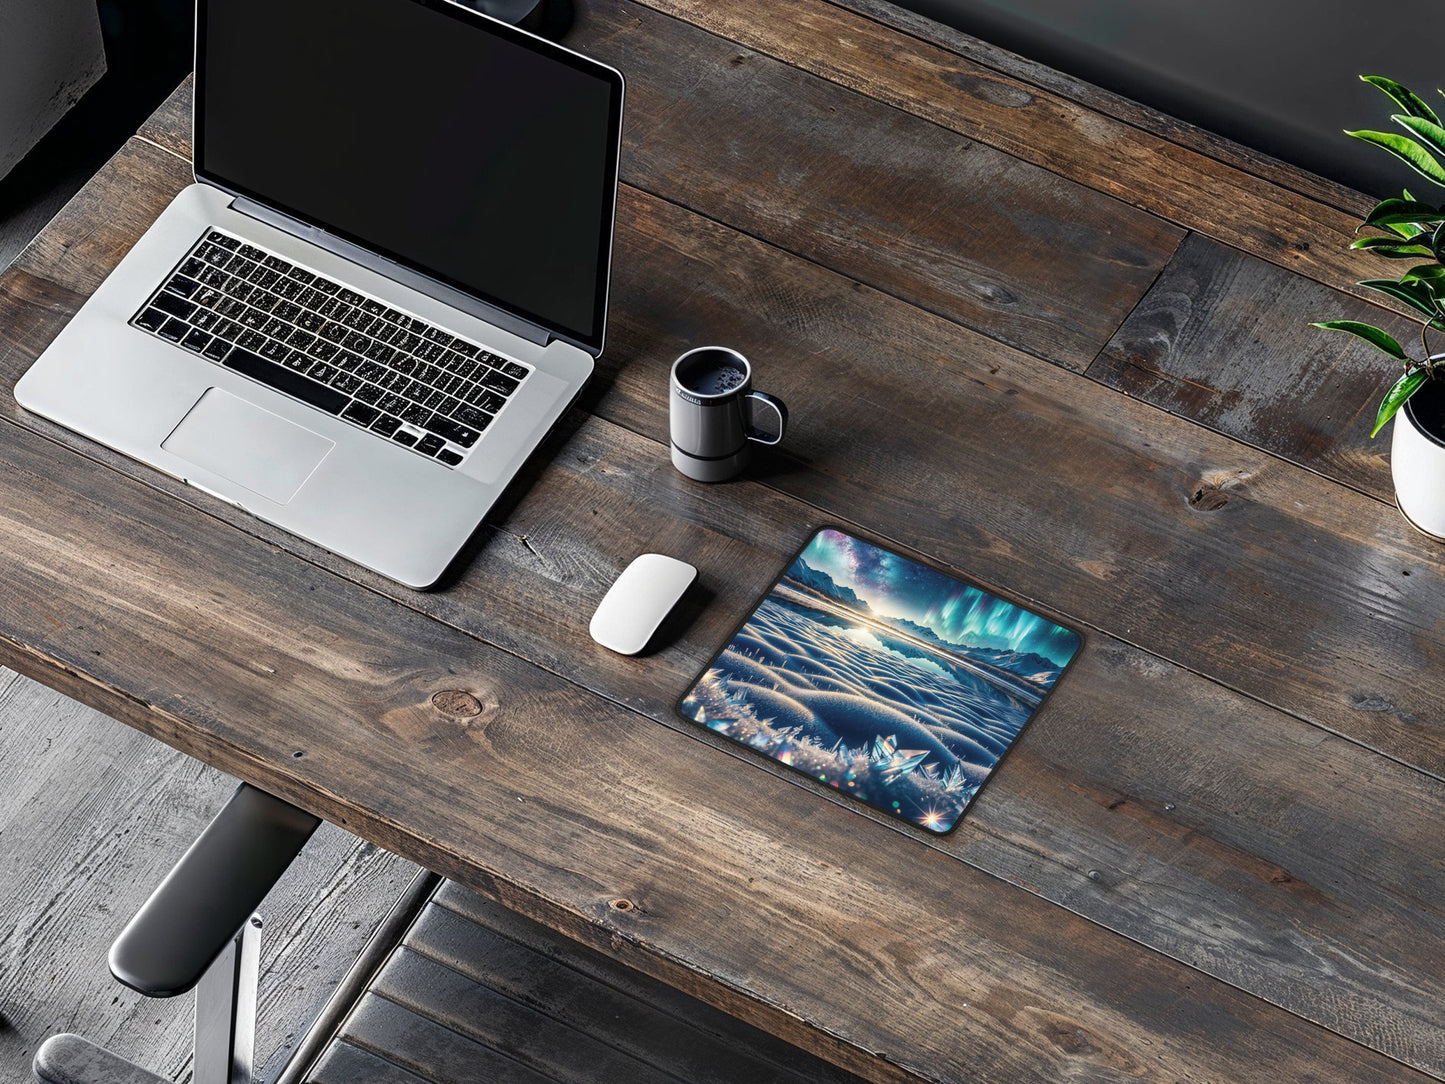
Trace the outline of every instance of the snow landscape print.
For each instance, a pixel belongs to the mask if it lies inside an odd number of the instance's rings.
[[[1078,634],[984,591],[836,530],[819,532],[679,706],[684,715],[845,792],[935,832],[948,832],[1079,648]]]

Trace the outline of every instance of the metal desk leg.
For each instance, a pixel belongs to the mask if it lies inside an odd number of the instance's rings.
[[[195,1046],[193,1084],[252,1084],[260,939],[263,924],[260,915],[252,915],[203,976],[196,988],[195,1023]]]

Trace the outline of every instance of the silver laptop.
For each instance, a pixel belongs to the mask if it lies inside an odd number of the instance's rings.
[[[19,404],[408,586],[424,588],[436,582],[520,467],[579,393],[603,347],[621,132],[623,79],[611,68],[446,0],[199,0],[196,55],[195,183],[181,192],[16,386]]]

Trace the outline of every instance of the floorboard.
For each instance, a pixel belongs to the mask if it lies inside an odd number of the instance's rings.
[[[193,1001],[189,996],[166,1001],[145,1000],[111,980],[105,962],[107,948],[131,914],[230,794],[236,781],[131,729],[10,671],[0,670],[0,1082],[29,1081],[29,1063],[38,1044],[55,1031],[77,1031],[158,1072],[183,1081],[189,1079]],[[324,825],[266,903],[257,1047],[262,1079],[271,1079],[385,911],[414,874],[416,867],[329,825]]]

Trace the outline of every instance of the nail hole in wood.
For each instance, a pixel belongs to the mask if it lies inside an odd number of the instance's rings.
[[[618,911],[629,912],[635,909],[635,904],[630,900],[623,898],[611,900],[610,906]]]

